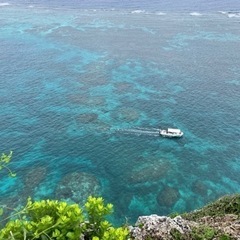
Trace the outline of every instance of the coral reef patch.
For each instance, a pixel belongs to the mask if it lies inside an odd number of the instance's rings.
[[[55,192],[55,198],[60,199],[68,201],[72,201],[81,204],[83,204],[87,199],[90,195],[96,196],[100,195],[101,191],[101,188],[100,183],[97,178],[93,175],[88,173],[82,172],[73,172],[75,173],[70,173],[65,176],[61,181],[57,187],[56,191]]]
[[[157,201],[160,206],[165,206],[170,207],[174,205],[176,203],[180,196],[180,194],[178,190],[172,187],[168,186],[166,186],[163,190],[158,193],[157,197]]]

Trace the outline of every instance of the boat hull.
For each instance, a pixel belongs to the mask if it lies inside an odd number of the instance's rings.
[[[183,136],[183,132],[173,133],[169,132],[165,130],[160,130],[159,134],[163,137],[172,138],[179,138]]]

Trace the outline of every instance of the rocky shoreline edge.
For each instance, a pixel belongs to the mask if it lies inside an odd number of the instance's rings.
[[[180,214],[182,215],[175,214],[175,216],[162,216],[154,215],[146,216],[140,216],[134,226],[130,226],[129,228],[131,235],[131,239],[140,240],[151,240],[155,239],[164,240],[173,240],[177,239],[181,240],[200,239],[213,239],[226,240],[231,239],[236,240],[240,240],[240,194],[237,194],[229,196],[225,196],[210,204],[198,210],[188,213]]]

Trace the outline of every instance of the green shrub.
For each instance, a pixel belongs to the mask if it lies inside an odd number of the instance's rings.
[[[219,239],[220,240],[231,240],[232,239],[229,235],[225,234],[224,234],[220,236]]]
[[[9,221],[6,225],[0,232],[0,239],[12,239],[16,240],[29,239],[34,239],[38,240],[47,239],[54,239],[58,240],[71,239],[77,239],[80,235],[83,230],[80,225],[84,218],[82,211],[77,204],[73,204],[69,205],[67,203],[51,200],[45,200],[33,202],[29,197],[27,204],[23,210],[16,214],[20,217],[14,220]]]
[[[92,197],[90,196],[85,206],[88,218],[88,220],[86,223],[86,233],[87,239],[100,240],[98,239],[105,240],[125,240],[128,235],[129,231],[125,228],[113,228],[111,224],[105,219],[107,215],[111,214],[113,211],[113,205],[111,204],[106,204],[105,206],[103,198],[99,197],[99,198]]]
[[[171,229],[170,234],[172,237],[172,239],[177,240],[184,240],[185,239],[183,234],[182,234],[176,229]]]
[[[12,171],[8,166],[8,165],[10,162],[12,157],[12,153],[14,152],[10,151],[10,153],[8,155],[4,153],[2,153],[2,155],[0,157],[0,170],[5,169],[8,171],[9,175],[9,176],[14,177],[16,176],[16,173],[12,172]]]
[[[87,203],[85,204],[86,210],[85,214],[77,204],[68,204],[65,202],[61,202],[54,200],[48,200],[36,201],[34,202],[29,198],[25,207],[20,211],[12,215],[14,219],[9,221],[4,228],[0,230],[0,239],[9,240],[21,240],[25,239],[38,240],[79,240],[81,235],[86,239],[97,240],[99,239],[104,240],[125,240],[130,232],[125,228],[115,228],[105,219],[106,215],[112,213],[113,206],[110,204],[105,205],[102,198],[89,197]]]
[[[197,240],[210,240],[214,238],[217,235],[217,231],[214,229],[210,227],[203,226],[199,227],[193,228],[192,233],[191,231],[192,239]]]
[[[172,212],[174,213],[171,213],[167,216],[173,219],[174,218],[180,215],[180,213],[176,212]]]

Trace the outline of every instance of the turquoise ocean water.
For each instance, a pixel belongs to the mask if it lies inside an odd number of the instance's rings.
[[[14,151],[11,167],[17,174],[16,178],[9,178],[1,171],[0,186],[1,194],[0,199],[1,203],[13,207],[23,204],[29,195],[37,199],[54,198],[83,203],[89,194],[100,195],[115,206],[114,222],[121,223],[127,218],[129,222],[135,222],[139,215],[155,214],[164,215],[174,212],[184,212],[198,208],[222,195],[239,192],[240,186],[239,178],[240,166],[240,68],[240,20],[238,12],[212,11],[201,12],[189,11],[161,11],[161,9],[125,8],[84,8],[43,6],[28,4],[0,3],[0,114],[1,152]],[[158,128],[175,127],[183,129],[184,137],[180,139],[167,139],[159,137]]]

